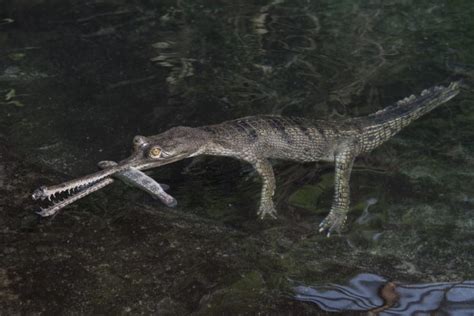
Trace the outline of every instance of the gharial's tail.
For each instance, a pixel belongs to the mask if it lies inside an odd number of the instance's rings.
[[[399,101],[392,105],[366,117],[366,126],[363,128],[362,143],[365,144],[364,151],[373,149],[387,140],[413,121],[456,96],[460,91],[462,83],[461,81],[450,82],[448,87],[440,86],[435,86],[429,89],[423,90],[419,96],[412,95]]]

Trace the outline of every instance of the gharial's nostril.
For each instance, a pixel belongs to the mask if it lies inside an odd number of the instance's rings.
[[[146,143],[146,137],[138,135],[134,137],[133,142],[136,145],[140,145],[144,143]]]

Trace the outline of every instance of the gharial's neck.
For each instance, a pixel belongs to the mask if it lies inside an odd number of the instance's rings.
[[[210,125],[196,128],[196,138],[199,139],[200,148],[197,154],[198,155],[227,156],[228,157],[237,157],[242,153],[238,150],[239,144],[237,139],[229,134],[229,130],[220,130],[220,126],[216,125]]]

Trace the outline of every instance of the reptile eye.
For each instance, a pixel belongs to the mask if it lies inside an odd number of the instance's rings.
[[[161,148],[157,147],[153,147],[149,152],[149,156],[152,158],[160,158],[162,152]]]

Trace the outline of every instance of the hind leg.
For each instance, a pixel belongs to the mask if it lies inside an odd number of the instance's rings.
[[[335,159],[335,190],[331,210],[325,219],[321,222],[319,232],[327,232],[328,238],[332,232],[341,232],[347,218],[347,214],[349,210],[350,200],[350,186],[349,181],[353,163],[356,155],[356,149],[354,145],[348,146],[336,154]]]

